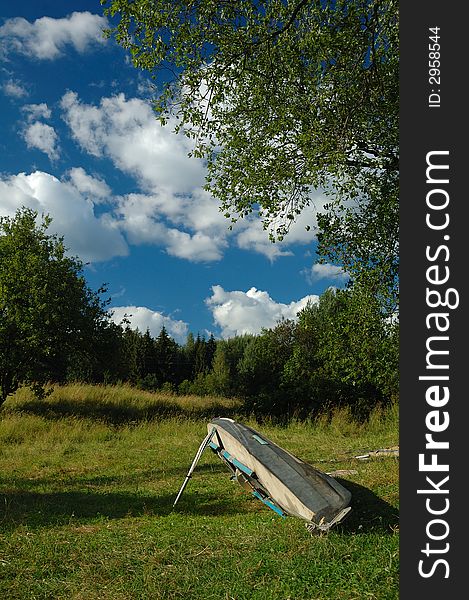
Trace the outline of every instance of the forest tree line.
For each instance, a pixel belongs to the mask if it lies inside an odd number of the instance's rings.
[[[376,405],[396,399],[398,392],[398,322],[385,315],[379,294],[362,283],[343,290],[328,289],[315,303],[309,303],[298,315],[296,321],[284,320],[256,335],[243,335],[225,339],[189,334],[184,344],[178,344],[163,326],[157,337],[131,328],[126,318],[120,325],[113,322],[108,300],[102,300],[105,288],[93,292],[87,285],[83,275],[83,263],[68,256],[62,239],[48,233],[49,217],[37,224],[38,214],[30,209],[22,209],[12,218],[0,218],[0,382],[2,402],[21,385],[31,385],[40,398],[46,382],[59,383],[130,384],[149,391],[163,391],[180,394],[214,395],[243,398],[247,412],[263,415],[305,417],[334,406],[350,406],[356,414],[363,415]]]
[[[399,326],[382,317],[378,302],[362,289],[344,290],[328,289],[320,298],[317,304],[309,303],[298,315],[297,321],[284,320],[256,335],[247,334],[219,340],[189,333],[185,344],[178,344],[163,327],[158,336],[119,326],[108,327],[94,356],[76,357],[61,375],[61,380],[100,383],[127,382],[146,390],[199,395],[216,395],[244,399],[246,411],[261,415],[308,417],[336,406],[349,406],[357,416],[365,416],[374,406],[398,399],[398,354]]]

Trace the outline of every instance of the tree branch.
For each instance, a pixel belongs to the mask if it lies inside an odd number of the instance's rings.
[[[280,29],[274,32],[270,35],[268,39],[273,39],[277,37],[286,31],[294,22],[301,9],[307,5],[311,0],[301,0],[295,8],[286,24]]]

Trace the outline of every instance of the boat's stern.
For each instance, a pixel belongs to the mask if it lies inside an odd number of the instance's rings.
[[[330,522],[327,522],[324,517],[323,517],[318,524],[313,521],[306,523],[305,525],[309,532],[314,535],[323,533],[327,533],[331,527],[343,521],[350,512],[352,507],[347,506],[338,513],[336,515]]]

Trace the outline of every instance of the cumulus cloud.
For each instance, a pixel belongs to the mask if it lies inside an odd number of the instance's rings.
[[[315,263],[310,269],[306,269],[302,272],[310,283],[323,279],[334,279],[343,282],[349,278],[349,274],[340,267],[328,263],[326,264]]]
[[[162,312],[154,311],[146,307],[130,306],[117,306],[109,309],[112,319],[115,323],[120,324],[126,316],[130,322],[129,326],[133,329],[138,329],[141,333],[145,333],[148,328],[152,337],[157,337],[164,325],[169,335],[174,338],[177,342],[182,343],[186,340],[188,329],[187,323],[179,320],[175,320],[168,316],[163,315]]]
[[[0,29],[0,52],[4,55],[13,52],[19,53],[40,60],[50,60],[58,58],[62,53],[66,46],[71,46],[82,54],[94,46],[105,43],[102,32],[107,25],[107,21],[104,17],[87,12],[74,12],[69,16],[62,18],[41,17],[32,23],[21,17],[7,19]]]
[[[72,184],[77,190],[81,194],[87,197],[91,197],[95,203],[104,202],[110,198],[112,193],[111,190],[107,184],[103,179],[89,175],[82,167],[70,169],[67,174]]]
[[[48,155],[50,160],[54,160],[58,158],[58,137],[53,127],[47,124],[36,121],[26,127],[23,133],[28,148],[36,148]]]
[[[20,98],[24,97],[28,95],[28,91],[23,85],[22,83],[17,80],[10,79],[4,83],[3,82],[2,89],[4,94],[12,98]]]
[[[296,319],[298,312],[304,308],[308,302],[316,303],[320,298],[316,295],[309,295],[297,301],[293,301],[288,304],[278,303],[271,298],[268,292],[259,290],[252,286],[247,292],[239,291],[226,291],[219,285],[214,285],[212,289],[212,296],[205,300],[206,304],[212,312],[214,321],[221,329],[222,337],[227,338],[248,333],[256,334],[260,332],[262,328],[270,328],[275,326],[277,322],[283,318],[288,319]]]
[[[45,119],[49,119],[51,116],[51,111],[45,102],[38,104],[30,104],[23,106],[21,110],[26,113],[26,117],[29,122],[37,120],[42,118]]]
[[[250,250],[262,254],[268,258],[271,262],[277,258],[283,256],[289,256],[293,254],[287,247],[286,242],[280,242],[272,243],[269,239],[269,231],[264,229],[262,223],[258,217],[249,217],[245,223],[241,223],[241,231],[236,238],[236,242],[239,248],[246,250]]]
[[[166,244],[168,253],[177,257],[190,260],[197,262],[206,262],[220,260],[222,257],[220,246],[226,245],[226,242],[214,239],[207,235],[201,232],[196,232],[195,234],[191,234],[172,228],[167,230]]]
[[[108,98],[103,98],[98,106],[81,103],[76,93],[67,91],[61,102],[65,121],[69,125],[72,135],[84,151],[96,156],[106,156],[122,171],[133,176],[146,194],[127,194],[116,199],[117,204],[114,213],[122,230],[132,244],[153,244],[163,246],[168,254],[196,262],[220,260],[227,243],[228,226],[226,221],[219,211],[217,202],[202,189],[205,171],[202,161],[188,158],[190,143],[183,135],[175,135],[170,128],[162,128],[155,119],[151,106],[139,99],[126,99],[123,94]]]
[[[194,203],[194,212],[190,211],[190,199],[181,197],[174,197],[163,192],[151,195],[139,194],[131,194],[118,198],[114,213],[121,229],[126,233],[128,239],[131,244],[152,244],[164,247],[168,254],[195,262],[207,262],[221,260],[222,252],[227,245],[225,237],[215,230],[211,217],[206,217],[206,222],[202,224],[203,217],[198,215],[199,208]],[[193,229],[189,232],[183,230],[183,228]]]
[[[45,172],[37,171],[28,175],[24,173],[8,177],[0,178],[0,215],[12,217],[19,208],[25,206],[44,214],[49,214],[53,220],[50,231],[64,237],[71,254],[77,255],[84,261],[100,261],[128,254],[128,247],[121,233],[116,227],[114,222],[107,214],[97,218],[94,213],[94,205],[92,200],[83,196],[70,182],[60,180]]]
[[[142,100],[135,98],[127,99],[122,93],[112,97],[102,98],[99,106],[81,103],[76,92],[69,91],[63,96],[61,103],[65,120],[78,144],[87,152],[97,157],[108,156],[120,170],[135,177],[146,191],[162,188],[173,193],[185,194],[203,185],[205,172],[202,160],[190,159],[187,155],[191,148],[191,143],[183,134],[175,135],[169,127],[162,127],[156,120],[150,105]]]
[[[291,224],[287,236],[281,241],[271,242],[269,238],[269,232],[275,233],[275,229],[279,223],[273,221],[267,229],[264,229],[260,218],[256,215],[247,219],[247,221],[237,235],[236,240],[238,247],[247,250],[251,250],[264,255],[271,261],[279,257],[293,255],[289,247],[294,244],[305,245],[310,244],[316,239],[317,225],[317,214],[323,210],[324,206],[328,200],[325,195],[318,191],[311,191],[311,202],[312,208],[307,208],[302,211]]]
[[[162,246],[168,254],[196,262],[220,260],[229,243],[236,244],[239,248],[260,253],[271,260],[292,254],[290,246],[294,244],[310,244],[314,239],[315,216],[312,210],[304,211],[292,225],[289,233],[284,241],[272,244],[258,217],[240,220],[230,232],[230,222],[221,214],[218,202],[203,189],[207,167],[202,160],[187,157],[193,144],[183,134],[175,135],[172,126],[162,127],[156,120],[150,105],[139,98],[126,98],[124,94],[102,98],[98,105],[83,103],[75,92],[69,91],[62,97],[61,104],[64,118],[74,139],[84,151],[94,156],[109,158],[116,167],[136,180],[142,193],[127,194],[118,198],[115,213],[119,226],[132,244],[152,244]],[[313,197],[313,202],[319,210],[326,201],[318,192]]]

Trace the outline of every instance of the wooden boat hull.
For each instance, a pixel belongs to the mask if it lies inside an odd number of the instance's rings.
[[[230,469],[234,477],[246,488],[279,514],[296,516],[311,524],[311,529],[327,530],[333,525],[342,520],[350,510],[351,493],[332,477],[316,469],[277,445],[250,427],[226,418],[215,418],[208,425],[208,433],[212,432],[210,446]]]

